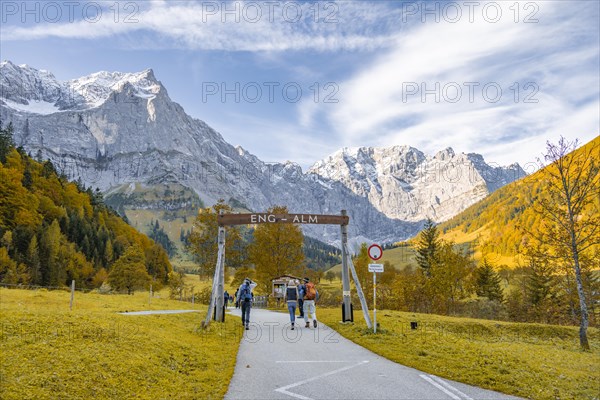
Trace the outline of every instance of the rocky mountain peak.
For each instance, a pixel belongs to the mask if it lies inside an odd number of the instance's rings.
[[[451,217],[487,195],[499,187],[522,177],[524,173],[521,168],[492,166],[488,165],[480,154],[457,154],[449,147],[429,157],[417,149],[409,146],[394,146],[390,147],[366,147],[349,149],[345,148],[317,162],[308,171],[328,180],[338,181],[358,195],[366,197],[379,211],[393,218],[411,221],[419,221],[429,217],[437,221],[442,221]]]
[[[438,152],[433,158],[439,160],[444,160],[442,161],[448,160],[455,157],[456,155],[454,151],[451,147],[447,147],[447,148]]]
[[[188,116],[181,106],[171,100],[151,69],[133,73],[102,71],[61,83],[49,72],[2,62],[0,66],[0,118],[15,125],[15,142],[31,153],[50,159],[61,173],[109,193],[132,184],[153,185],[176,183],[195,191],[204,204],[210,205],[222,198],[255,211],[264,211],[275,205],[286,205],[291,212],[304,213],[337,214],[343,209],[348,210],[351,222],[349,236],[385,243],[405,239],[415,234],[426,216],[441,221],[456,214],[502,185],[518,178],[520,168],[491,167],[478,155],[455,155],[453,149],[447,149],[431,157],[410,146],[344,148],[317,162],[305,174],[295,162],[268,164],[241,147],[233,147],[205,122]],[[339,239],[339,227],[305,226],[306,233],[331,243]]]

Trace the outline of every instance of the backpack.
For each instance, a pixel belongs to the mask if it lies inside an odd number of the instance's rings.
[[[251,291],[249,285],[245,284],[243,284],[241,289],[240,294],[239,296],[240,300],[246,301],[250,301],[252,298]]]
[[[316,298],[316,289],[314,283],[310,282],[309,282],[305,284],[306,289],[306,293],[304,297],[305,300],[315,300]]]

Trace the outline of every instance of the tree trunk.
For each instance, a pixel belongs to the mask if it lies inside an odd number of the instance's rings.
[[[565,190],[566,199],[569,222],[569,232],[572,257],[573,257],[576,282],[580,305],[581,316],[579,333],[580,337],[580,344],[582,349],[586,351],[590,350],[589,342],[587,337],[588,319],[589,318],[581,274],[581,270],[579,260],[579,252],[576,235],[575,222],[575,213],[572,207],[570,192],[563,176],[563,187]]]
[[[573,255],[576,278],[578,295],[579,295],[581,313],[580,328],[579,332],[580,338],[580,344],[583,350],[589,351],[590,348],[587,336],[587,329],[589,324],[588,317],[589,319],[588,313],[584,290],[581,276],[581,272],[579,263],[579,259],[575,243],[573,243]]]

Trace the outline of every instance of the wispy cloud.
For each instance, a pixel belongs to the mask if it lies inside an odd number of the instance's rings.
[[[538,2],[537,24],[514,23],[513,18],[505,18],[494,24],[481,19],[472,23],[464,19],[456,23],[430,23],[411,26],[393,46],[340,85],[339,103],[335,107],[318,108],[308,102],[299,105],[298,118],[302,126],[311,127],[313,122],[325,120],[337,135],[340,145],[412,144],[430,152],[450,145],[460,150],[481,152],[499,161],[527,160],[538,155],[546,138],[561,130],[560,134],[589,140],[599,133],[600,115],[598,64],[599,52],[598,3],[578,2],[567,8],[563,2]],[[504,15],[511,15],[510,3],[502,3]],[[502,89],[502,96],[496,96],[496,88]],[[457,100],[457,87],[462,95]],[[488,84],[487,93],[482,90]]]
[[[205,1],[201,2],[156,1],[152,2],[129,2],[136,6],[130,9],[128,15],[123,10],[120,16],[115,17],[114,9],[105,8],[101,16],[71,22],[41,23],[34,26],[21,26],[9,23],[2,28],[2,41],[46,39],[50,37],[76,39],[118,38],[131,32],[143,37],[138,42],[143,46],[174,47],[195,50],[256,51],[312,50],[323,51],[374,49],[388,46],[394,34],[394,22],[400,18],[400,11],[384,3],[342,2],[240,2]]]

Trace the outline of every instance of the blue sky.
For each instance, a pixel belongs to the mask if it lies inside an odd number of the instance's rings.
[[[58,79],[67,80],[102,70],[132,72],[152,68],[174,101],[179,102],[190,115],[203,120],[220,132],[229,143],[241,146],[268,162],[291,160],[305,167],[342,147],[411,145],[431,154],[450,145],[457,151],[482,153],[488,162],[506,164],[518,161],[530,172],[546,141],[562,135],[587,142],[600,133],[600,60],[599,1],[564,1],[434,2],[417,3],[398,1],[255,2],[187,1],[33,2],[3,1],[0,5],[0,59],[52,71]],[[222,99],[222,88],[232,91]]]

